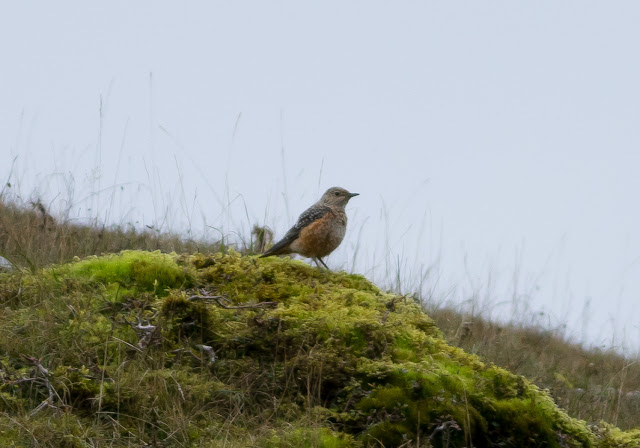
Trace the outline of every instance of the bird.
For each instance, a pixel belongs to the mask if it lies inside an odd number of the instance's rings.
[[[346,232],[347,218],[345,207],[351,198],[359,195],[359,193],[352,193],[341,187],[332,187],[327,190],[318,201],[302,213],[293,227],[286,233],[284,237],[259,257],[296,253],[312,259],[318,264],[318,259],[325,268],[330,269],[322,259],[333,251],[341,244]]]

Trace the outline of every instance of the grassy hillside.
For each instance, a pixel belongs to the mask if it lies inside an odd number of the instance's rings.
[[[179,235],[148,229],[142,232],[130,226],[106,226],[95,223],[81,224],[68,217],[55,217],[51,215],[41,201],[33,201],[28,204],[17,203],[5,200],[0,195],[0,254],[16,266],[36,269],[54,263],[64,263],[76,257],[118,252],[126,249],[159,250],[166,252],[192,252],[199,251],[205,253],[218,251],[221,247],[221,243],[200,241],[185,238]]]
[[[267,447],[450,446],[511,446],[518,447],[639,446],[640,432],[624,433],[604,425],[594,428],[572,418],[556,406],[550,396],[524,378],[494,366],[445,342],[432,320],[410,299],[381,292],[361,276],[326,272],[297,261],[255,258],[234,252],[211,255],[175,256],[154,252],[130,251],[29,272],[2,275],[0,297],[2,305],[0,351],[2,378],[0,409],[0,445],[5,446],[263,446]]]
[[[19,269],[0,278],[0,378],[0,446],[349,446],[376,445],[378,440],[388,446],[515,446],[640,446],[637,433],[623,433],[604,422],[628,429],[640,426],[640,365],[611,351],[584,350],[547,329],[495,324],[448,309],[429,309],[429,318],[419,311],[419,301],[383,294],[361,277],[326,273],[299,263],[272,259],[262,260],[230,253],[224,244],[194,241],[154,231],[138,232],[130,228],[76,225],[68,220],[52,218],[38,201],[28,208],[0,202],[0,253]],[[78,257],[124,250],[137,249],[216,254],[178,257],[138,252],[79,261]],[[548,394],[572,417],[587,420],[589,427],[572,419],[554,405]],[[201,287],[217,298],[197,299]],[[238,250],[251,255],[252,242]],[[485,364],[493,362],[514,374]],[[481,357],[468,356],[454,345]],[[250,308],[224,308],[246,304]],[[525,434],[536,439],[523,442]]]

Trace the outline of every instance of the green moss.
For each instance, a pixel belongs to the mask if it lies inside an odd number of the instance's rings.
[[[138,291],[142,290],[154,292],[160,295],[165,295],[168,288],[177,288],[183,286],[191,286],[192,278],[189,271],[177,265],[175,257],[158,251],[154,252],[132,251],[124,251],[118,254],[99,257],[90,257],[81,261],[66,266],[58,275],[66,275],[77,278],[88,278],[101,283],[119,285],[125,288],[135,287]]]
[[[2,277],[0,321],[0,366],[4,380],[0,387],[0,440],[6,445],[29,445],[35,434],[43,440],[42,446],[92,446],[109,439],[111,446],[222,446],[315,447],[416,446],[418,439],[434,446],[574,447],[591,446],[637,446],[640,435],[604,425],[591,427],[566,415],[547,394],[521,378],[447,344],[431,320],[411,298],[384,293],[361,276],[324,271],[292,259],[245,257],[231,250],[226,254],[177,256],[158,253],[130,252],[88,259],[31,274],[22,272]],[[217,297],[231,308],[225,309],[217,301],[190,300],[196,288]]]
[[[331,431],[326,428],[315,428],[299,427],[287,430],[273,431],[272,435],[261,442],[260,445],[266,448],[347,448],[359,446],[351,436]]]
[[[205,304],[188,300],[184,295],[173,295],[166,298],[162,303],[160,308],[161,316],[163,317],[162,326],[166,337],[175,340],[186,339],[192,339],[201,343],[210,343],[213,339],[213,331],[214,325],[211,312]]]
[[[603,448],[634,448],[640,446],[640,429],[633,430],[624,432],[614,426],[607,424],[603,424],[595,429],[601,441],[600,446]]]

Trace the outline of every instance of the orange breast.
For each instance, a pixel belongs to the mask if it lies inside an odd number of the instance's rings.
[[[339,246],[344,237],[346,229],[346,215],[343,213],[337,213],[332,211],[326,214],[325,216],[309,225],[302,230],[297,240],[291,245],[291,249],[295,252],[307,257],[322,257],[328,255]]]

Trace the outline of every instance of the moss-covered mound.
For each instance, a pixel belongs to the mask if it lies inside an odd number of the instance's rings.
[[[184,256],[130,251],[28,273],[0,274],[0,446],[84,446],[313,447],[415,446],[422,447],[640,447],[640,431],[624,433],[610,426],[590,427],[565,415],[546,394],[525,380],[446,344],[432,321],[412,299],[383,293],[361,276],[326,272],[293,260],[246,258],[236,253]]]

